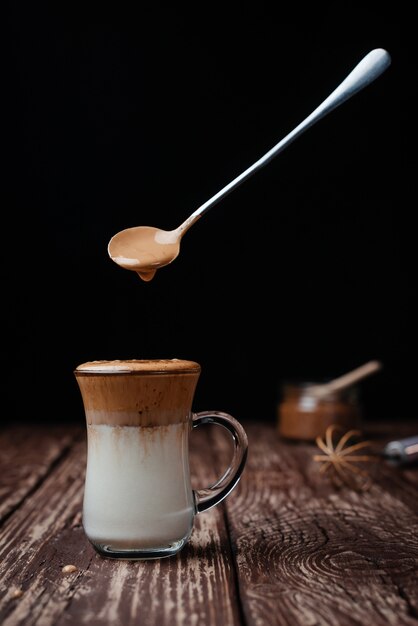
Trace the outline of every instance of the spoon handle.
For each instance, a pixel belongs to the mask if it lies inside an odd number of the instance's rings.
[[[310,389],[310,393],[314,396],[319,399],[331,393],[340,391],[360,381],[381,369],[382,365],[379,361],[370,361],[365,364],[327,383],[317,385],[313,385]]]
[[[387,69],[391,62],[390,54],[384,49],[378,48],[369,52],[355,67],[343,81],[313,112],[294,129],[258,160],[197,209],[177,230],[184,232],[204,213],[258,170],[269,162],[300,135],[323,117],[369,84]]]

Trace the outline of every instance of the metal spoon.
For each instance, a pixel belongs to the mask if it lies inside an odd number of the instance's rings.
[[[145,281],[150,281],[158,269],[171,263],[179,254],[181,238],[194,223],[205,213],[223,198],[276,156],[286,147],[305,131],[331,111],[376,79],[391,63],[390,55],[386,50],[378,48],[369,52],[334,91],[303,121],[264,155],[207,201],[196,210],[176,229],[169,231],[149,226],[140,226],[126,229],[121,231],[112,237],[108,245],[108,254],[113,261],[124,268],[135,271]]]

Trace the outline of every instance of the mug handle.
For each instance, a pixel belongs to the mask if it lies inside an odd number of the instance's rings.
[[[218,504],[232,491],[238,482],[242,474],[247,459],[248,443],[246,432],[240,423],[230,415],[226,413],[215,411],[206,411],[192,414],[192,426],[195,428],[203,424],[215,424],[221,426],[227,430],[231,436],[234,446],[234,451],[232,460],[229,466],[221,477],[213,484],[205,489],[194,490],[195,505],[197,513],[201,513]]]

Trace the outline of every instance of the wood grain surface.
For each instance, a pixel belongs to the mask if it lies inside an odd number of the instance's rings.
[[[105,560],[92,549],[83,532],[81,514],[86,454],[85,432],[82,428],[9,427],[0,432],[0,622],[2,626],[35,625],[176,625],[269,626],[418,625],[418,468],[401,469],[380,462],[369,490],[360,493],[347,487],[337,488],[320,471],[312,456],[318,452],[314,444],[284,442],[273,425],[261,422],[244,424],[249,436],[249,459],[240,483],[221,505],[197,516],[190,543],[174,558],[138,562]],[[216,479],[228,463],[232,447],[219,428],[203,427],[192,432],[191,461],[194,488],[203,487]],[[65,565],[75,565],[75,572],[63,573]],[[378,438],[388,438],[389,432],[371,433]],[[413,423],[402,433],[413,434]]]

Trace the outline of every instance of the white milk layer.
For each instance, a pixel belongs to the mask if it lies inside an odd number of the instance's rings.
[[[188,537],[193,524],[194,508],[188,458],[188,423],[182,423],[155,427],[88,425],[88,449],[83,514],[83,525],[87,535],[93,542],[107,545],[114,549],[134,549],[163,547]]]

